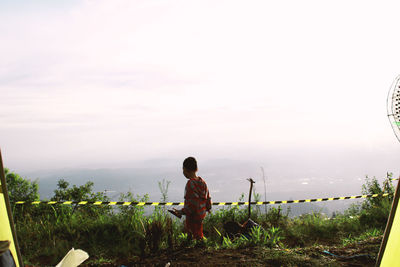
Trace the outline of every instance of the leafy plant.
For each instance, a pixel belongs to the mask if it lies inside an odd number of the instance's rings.
[[[250,230],[250,239],[249,237],[250,243],[251,245],[255,245],[254,246],[263,244],[263,239],[264,229],[258,226],[254,227]]]
[[[85,201],[109,201],[109,198],[102,192],[93,192],[94,183],[90,181],[83,185],[79,186],[74,185],[71,187],[69,187],[69,183],[63,179],[60,179],[57,184],[57,189],[54,190],[54,195],[50,200],[57,201],[74,201],[78,202]],[[67,212],[70,216],[70,212],[74,212],[78,209],[88,214],[88,216],[96,217],[102,214],[108,213],[112,209],[108,206],[98,207],[90,205],[81,205],[75,204],[71,210],[71,206],[56,206],[58,211],[63,213]]]
[[[225,248],[234,248],[234,244],[230,238],[226,236],[223,237],[222,247]]]
[[[42,259],[46,258],[48,264],[56,264],[71,247],[81,247],[93,256],[93,262],[114,262],[120,258],[144,256],[166,250],[171,250],[177,247],[192,247],[200,243],[188,238],[187,234],[182,232],[183,226],[180,220],[173,218],[160,207],[154,207],[150,214],[146,212],[144,206],[128,205],[115,207],[114,210],[107,206],[86,206],[87,210],[81,205],[74,210],[70,205],[40,205],[36,206],[27,206],[16,222],[16,226],[21,249],[25,260],[33,265],[43,265]],[[247,220],[247,206],[231,206],[219,209],[208,215],[204,221],[204,233],[207,237],[202,244],[209,248],[227,248],[232,249],[246,247],[270,248],[270,253],[277,253],[276,246],[288,248],[322,243],[347,244],[382,235],[391,205],[390,198],[384,197],[365,200],[363,204],[354,205],[343,213],[336,212],[331,218],[319,212],[290,218],[279,208],[270,208],[265,215],[255,208],[252,213],[252,219],[258,222],[262,227],[255,227],[246,235],[240,235],[231,239],[222,234],[223,225],[228,221],[243,222]],[[52,199],[59,200],[75,200],[106,199],[101,195],[92,191],[93,183],[89,182],[81,186],[71,186],[61,179]],[[374,178],[364,184],[363,193],[374,193],[389,192],[393,189],[388,179],[381,186]],[[129,192],[120,194],[119,201],[145,202],[149,199],[148,195],[141,196]],[[168,188],[165,181],[163,188]],[[244,199],[243,193],[239,201]],[[37,247],[44,248],[39,251]]]
[[[32,202],[30,201],[35,201],[39,200],[38,185],[37,181],[31,181],[27,179],[22,178],[19,174],[12,172],[7,168],[4,168],[5,175],[8,192],[10,202],[23,201]]]
[[[383,183],[382,188],[376,178],[377,177],[369,178],[368,175],[365,178],[365,182],[362,186],[362,193],[365,194],[378,194],[389,193],[390,195],[386,197],[378,196],[380,197],[369,198],[363,203],[362,208],[367,209],[373,207],[381,206],[381,202],[387,201],[391,203],[393,199],[394,187],[391,179],[393,175],[392,173],[387,173],[386,178]]]
[[[263,242],[265,246],[272,247],[280,246],[281,242],[284,238],[282,235],[282,232],[280,228],[278,227],[272,227],[266,231]]]
[[[342,243],[344,246],[364,240],[373,237],[377,237],[382,235],[383,233],[383,231],[379,229],[373,228],[372,229],[365,231],[365,232],[358,236],[353,236],[351,233],[346,237],[342,239]]]

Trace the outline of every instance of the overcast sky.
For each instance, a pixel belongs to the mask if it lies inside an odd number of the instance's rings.
[[[133,161],[157,158],[183,158],[191,154],[201,159],[226,158],[262,161],[271,157],[292,157],[292,162],[307,158],[329,165],[329,156],[344,157],[348,165],[340,165],[341,169],[351,168],[352,159],[368,157],[363,167],[368,174],[372,163],[396,172],[400,147],[390,127],[386,114],[386,95],[393,80],[400,72],[399,1],[308,1],[131,1],[42,1],[1,1],[0,7],[0,144],[5,164],[15,170],[85,166],[96,167],[110,167]]]

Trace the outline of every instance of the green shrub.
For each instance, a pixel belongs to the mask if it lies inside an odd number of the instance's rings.
[[[362,207],[363,209],[367,209],[372,207],[376,207],[380,206],[383,200],[387,200],[391,203],[393,199],[394,187],[391,180],[392,176],[393,176],[392,173],[387,173],[386,179],[384,181],[382,187],[380,186],[378,180],[375,178],[377,177],[369,178],[368,175],[365,177],[365,184],[363,184],[362,189],[362,193],[365,194],[376,194],[389,193],[390,195],[386,197],[381,197],[368,198],[363,202]]]
[[[155,207],[151,215],[145,215],[144,206],[118,206],[113,209],[107,206],[87,206],[51,205],[23,206],[13,208],[23,215],[16,218],[16,226],[22,252],[27,262],[38,265],[46,259],[46,265],[55,265],[71,247],[80,248],[86,251],[96,259],[103,262],[113,259],[153,255],[165,250],[171,250],[181,247],[193,247],[198,243],[188,237],[183,231],[182,221],[171,217],[163,207]],[[207,238],[202,244],[208,247],[219,248],[266,247],[290,247],[311,245],[316,243],[347,244],[382,234],[391,206],[392,198],[382,197],[380,198],[368,198],[362,203],[353,205],[343,213],[337,213],[331,218],[321,213],[304,214],[295,218],[289,218],[287,213],[283,214],[280,208],[270,207],[265,214],[256,205],[252,207],[251,218],[262,226],[253,228],[248,235],[244,235],[231,239],[225,237],[222,230],[225,222],[232,221],[243,223],[248,219],[248,206],[231,206],[215,210],[204,219],[204,233]],[[72,187],[61,179],[52,199],[79,201],[84,200],[103,201],[107,199],[103,194],[92,192],[93,183]],[[362,189],[364,194],[392,193],[394,189],[388,179],[381,187],[374,176],[372,180],[368,178]],[[136,196],[129,192],[120,195],[119,201],[142,202],[148,201],[148,195]],[[36,187],[31,183],[33,194],[27,194],[37,200],[34,192]],[[162,198],[167,198],[167,188],[165,184],[161,186],[165,192]],[[243,194],[239,201],[244,199]]]

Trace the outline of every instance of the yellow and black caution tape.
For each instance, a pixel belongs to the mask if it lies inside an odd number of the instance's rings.
[[[18,205],[27,204],[46,204],[53,205],[57,204],[68,205],[105,205],[112,206],[116,205],[129,206],[183,206],[185,202],[121,202],[99,201],[35,201],[31,202],[23,201],[18,201],[13,203]],[[384,193],[382,194],[374,194],[351,196],[341,197],[319,198],[312,199],[294,200],[280,200],[276,201],[256,202],[251,202],[250,204],[255,205],[264,205],[279,204],[302,203],[316,202],[329,201],[351,199],[369,198],[382,197],[386,197],[393,194],[391,193]],[[213,202],[213,206],[226,206],[249,205],[249,203],[249,202]]]

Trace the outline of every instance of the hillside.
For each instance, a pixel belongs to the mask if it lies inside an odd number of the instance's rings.
[[[209,262],[257,266],[272,266],[276,265],[295,266],[351,266],[372,266],[377,253],[391,205],[392,197],[367,198],[361,203],[332,217],[319,211],[295,216],[290,216],[278,206],[271,206],[266,210],[259,206],[252,206],[251,219],[258,223],[259,227],[250,228],[247,233],[231,236],[226,225],[230,222],[245,223],[248,218],[248,210],[246,206],[229,206],[213,210],[203,220],[205,240],[195,242],[184,231],[184,219],[173,218],[162,206],[148,207],[147,213],[143,206],[118,206],[114,207],[91,205],[76,206],[72,205],[13,205],[18,240],[25,263],[36,266],[55,265],[73,247],[87,251],[91,258],[85,263],[90,266],[114,266],[138,264],[164,265],[168,262],[174,262],[184,265],[192,262],[205,264]],[[78,201],[82,200],[99,201],[106,201],[107,197],[103,193],[93,192],[93,183],[87,183],[78,187],[62,180],[51,199],[62,201]],[[383,192],[393,193],[393,186],[389,183],[382,186],[374,178],[366,181],[365,193],[379,194]],[[26,197],[37,200],[37,187],[15,174],[7,172],[8,177],[33,188]],[[148,201],[146,195],[138,196],[128,193],[119,196],[125,201]],[[22,188],[15,183],[10,183],[9,191],[16,192]],[[290,208],[306,210],[305,204],[297,203]],[[318,207],[313,203],[308,203],[313,208]],[[325,250],[338,256],[326,254]],[[14,194],[10,194],[12,202]]]

